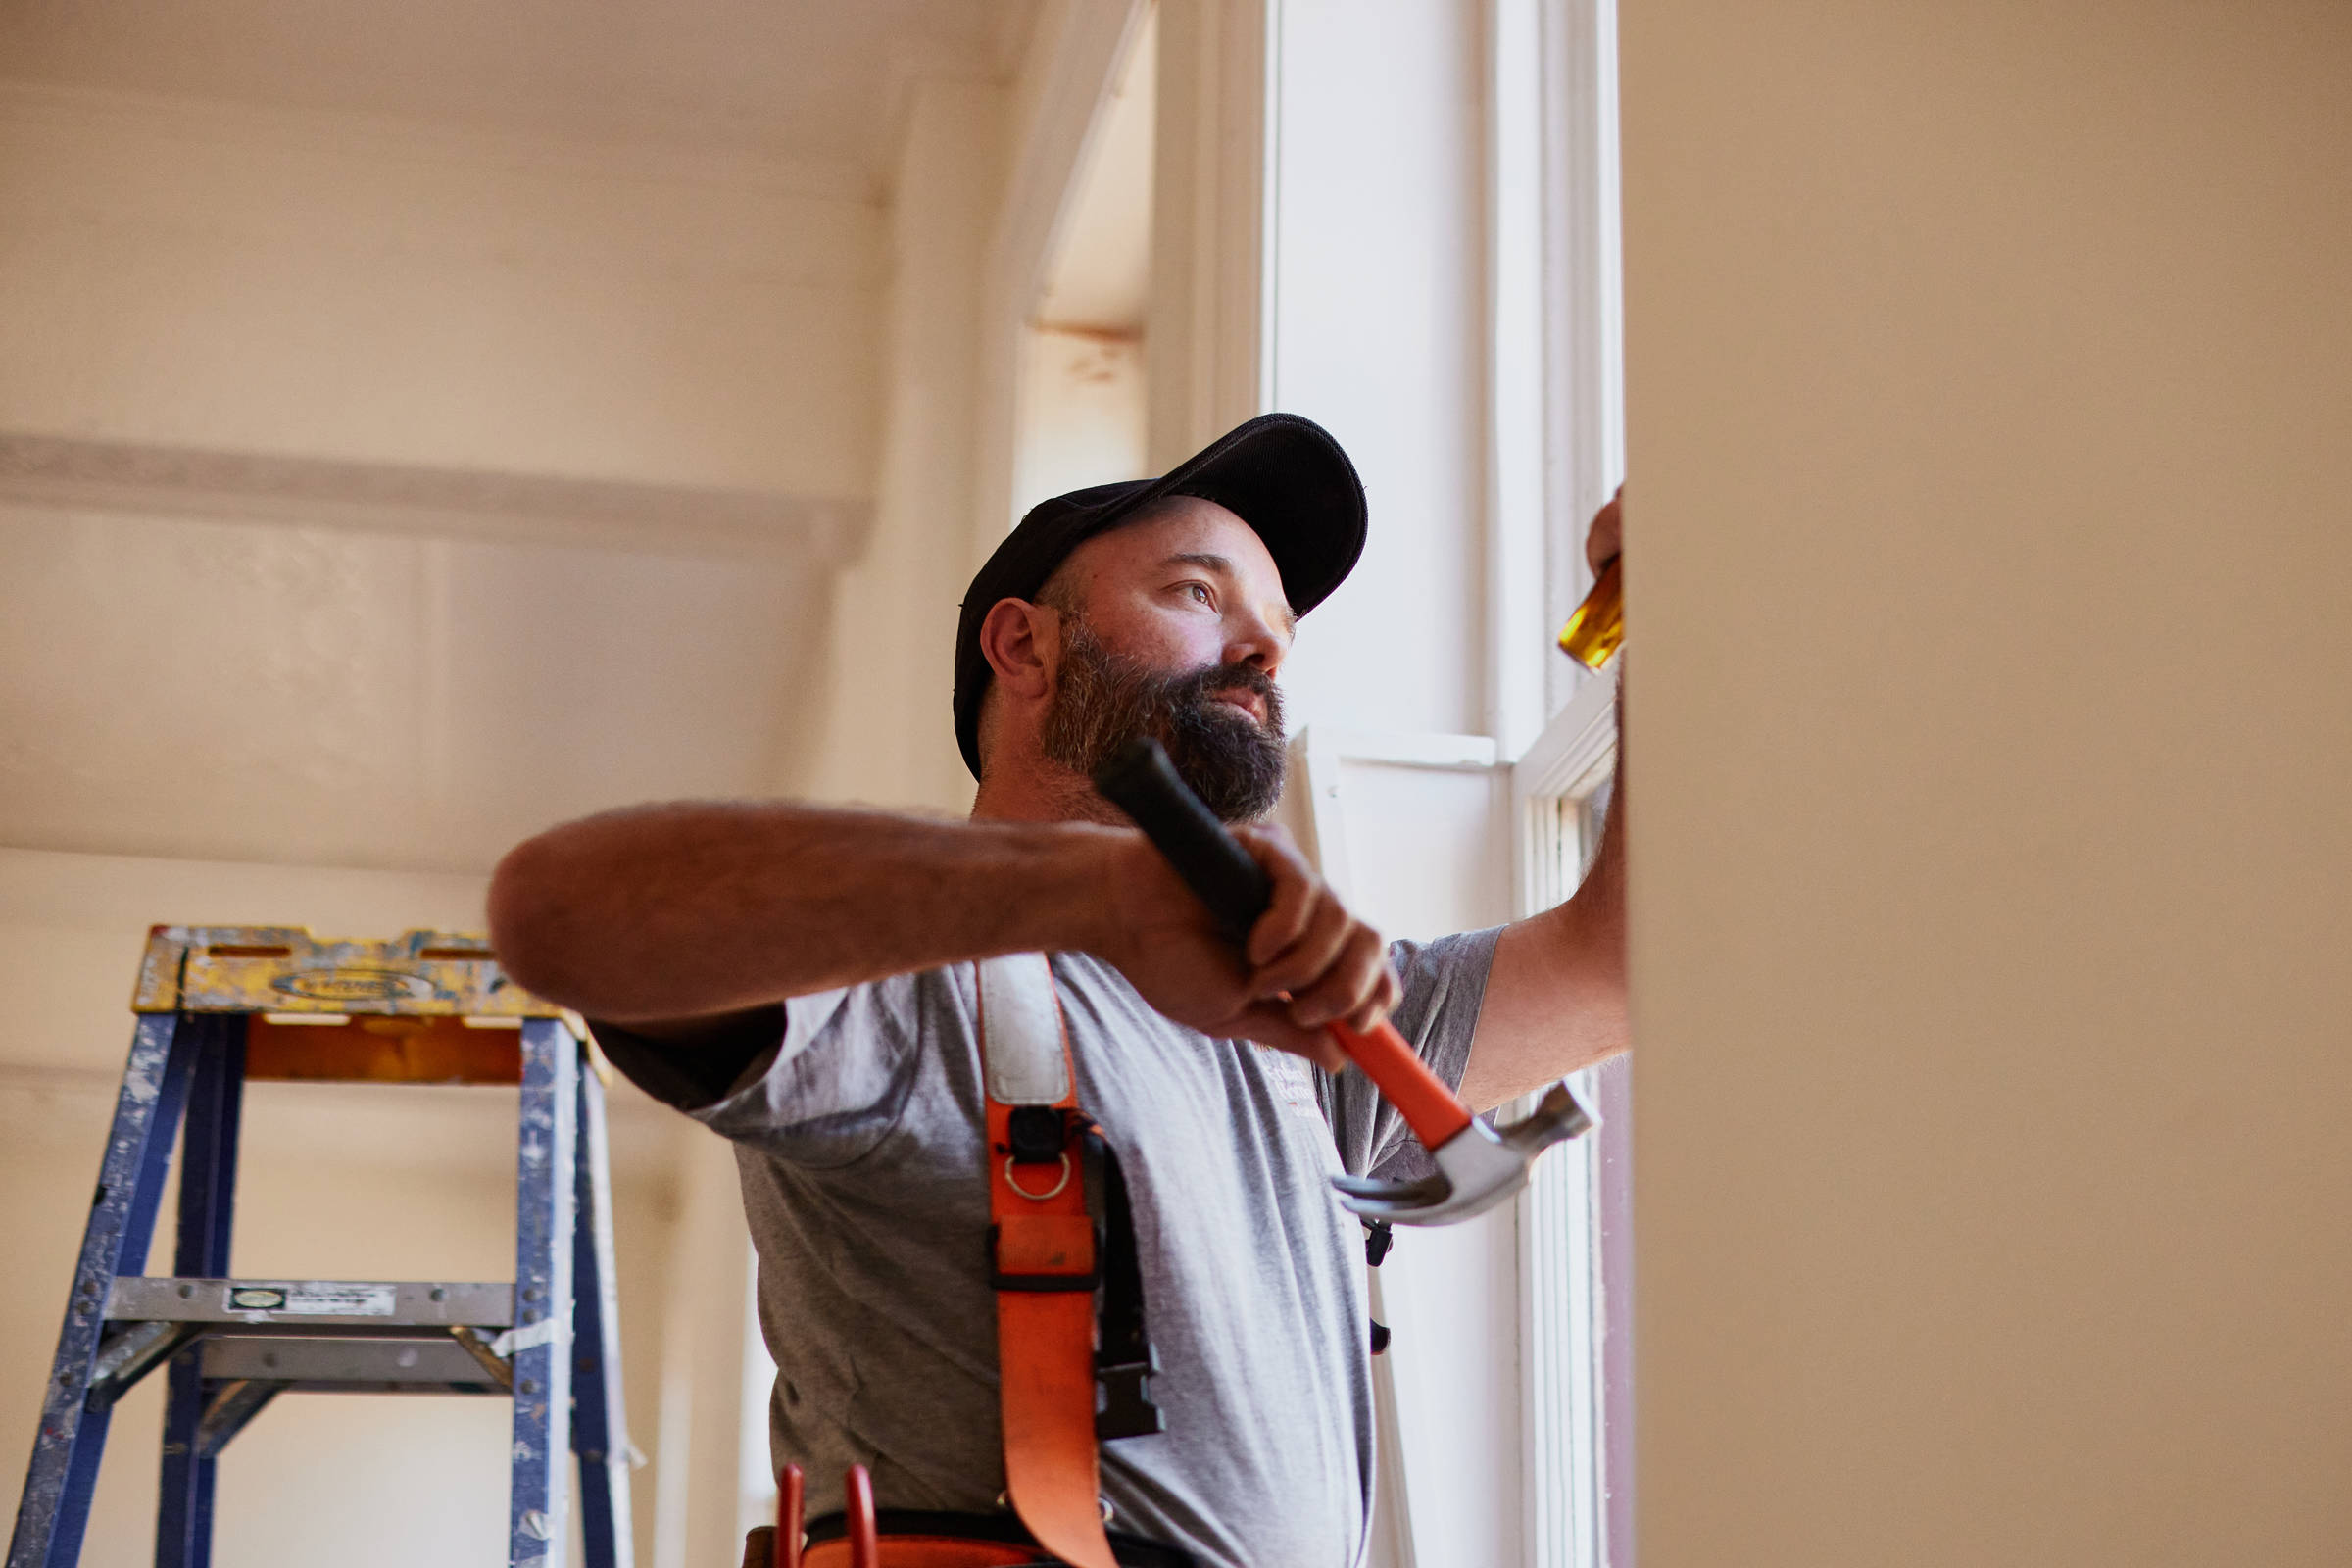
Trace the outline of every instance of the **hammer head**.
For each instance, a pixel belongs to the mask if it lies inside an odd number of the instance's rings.
[[[1588,1131],[1596,1121],[1563,1081],[1552,1086],[1528,1116],[1499,1133],[1478,1117],[1433,1152],[1438,1172],[1413,1182],[1390,1182],[1351,1177],[1333,1178],[1345,1206],[1363,1217],[1407,1225],[1441,1225],[1470,1218],[1508,1198],[1524,1186],[1534,1160],[1544,1149]]]

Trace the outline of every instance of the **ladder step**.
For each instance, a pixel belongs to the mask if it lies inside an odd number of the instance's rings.
[[[114,1281],[104,1316],[115,1323],[189,1323],[209,1325],[214,1333],[313,1328],[349,1336],[420,1328],[507,1329],[514,1323],[513,1285],[503,1282],[372,1282],[122,1276]]]
[[[297,1392],[341,1393],[508,1394],[466,1348],[445,1332],[436,1337],[277,1337],[244,1335],[208,1339],[201,1349],[204,1378],[219,1382],[240,1381]]]

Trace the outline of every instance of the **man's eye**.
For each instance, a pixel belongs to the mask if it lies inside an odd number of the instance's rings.
[[[1183,585],[1186,592],[1193,596],[1197,602],[1204,605],[1213,604],[1213,596],[1206,584],[1192,582]]]

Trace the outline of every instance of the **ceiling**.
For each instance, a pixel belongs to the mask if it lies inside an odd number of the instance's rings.
[[[573,0],[409,0],[393,6],[347,0],[0,0],[0,74],[27,81],[369,115],[553,137],[721,149],[852,168],[878,185],[886,177],[897,83],[909,73],[1008,78],[1026,42],[1036,0],[599,0],[592,6]]]
[[[320,506],[317,523],[272,508],[174,507],[168,493],[125,507],[103,485],[47,497],[0,491],[0,834],[10,846],[161,857],[482,872],[514,840],[555,819],[636,799],[766,793],[795,774],[814,665],[824,658],[840,540],[737,538],[760,530],[726,512],[732,496],[662,495],[663,528],[552,528],[475,505],[461,528],[391,514],[375,479],[354,467],[362,508]],[[352,0],[112,0],[104,5],[0,0],[0,79],[58,88],[332,113],[443,129],[752,156],[829,172],[859,194],[887,189],[898,87],[920,76],[1009,78],[1025,46],[1036,0],[734,0],[360,4]],[[668,512],[697,499],[716,509],[708,539],[681,536]]]

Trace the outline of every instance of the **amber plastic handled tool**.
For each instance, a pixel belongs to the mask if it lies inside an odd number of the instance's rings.
[[[1517,1192],[1542,1150],[1586,1131],[1595,1122],[1563,1081],[1551,1087],[1529,1116],[1500,1133],[1468,1109],[1426,1065],[1396,1030],[1385,1022],[1365,1034],[1336,1023],[1328,1029],[1349,1057],[1396,1106],[1436,1160],[1437,1173],[1412,1183],[1334,1178],[1346,1206],[1369,1218],[1418,1225],[1446,1224],[1474,1216]],[[1158,742],[1139,736],[1095,775],[1097,790],[1130,816],[1205,905],[1229,939],[1241,944],[1271,899],[1271,881],[1248,852],[1178,777]]]
[[[1603,667],[1623,644],[1624,628],[1621,566],[1622,557],[1612,557],[1603,566],[1592,590],[1566,622],[1557,639],[1559,648],[1587,667],[1596,671]]]

